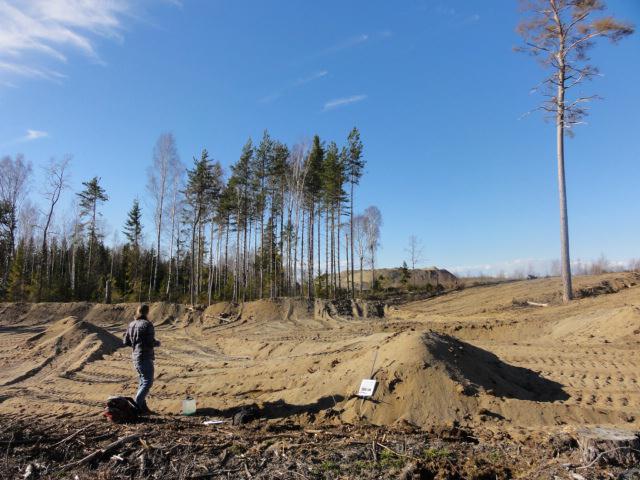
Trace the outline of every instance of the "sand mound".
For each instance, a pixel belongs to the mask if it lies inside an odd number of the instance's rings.
[[[41,325],[44,323],[52,322],[68,316],[76,316],[82,318],[91,310],[94,305],[88,302],[71,302],[67,303],[57,302],[29,303],[10,303],[0,303],[0,317],[2,325],[14,325],[18,324],[27,325]]]
[[[80,370],[89,363],[100,359],[113,352],[122,345],[121,340],[107,331],[88,322],[72,317],[67,317],[52,324],[42,332],[28,338],[23,345],[18,347],[20,357],[22,361],[19,367],[13,369],[13,378],[4,379],[3,385],[15,384],[40,374],[47,374],[54,373],[60,376],[65,377]]]
[[[344,418],[353,420],[357,418],[366,419],[377,424],[390,424],[403,421],[422,426],[462,419],[476,415],[483,410],[484,399],[510,399],[540,401],[562,400],[568,398],[559,385],[540,376],[533,371],[506,364],[493,354],[444,334],[432,332],[420,333],[410,332],[398,336],[382,345],[378,351],[377,366],[374,376],[379,382],[379,387],[371,402],[352,399],[346,403]]]
[[[477,416],[493,401],[500,402],[504,399],[550,402],[567,398],[560,385],[541,377],[533,371],[508,365],[491,353],[443,334],[432,332],[405,331],[393,333],[380,333],[339,340],[320,348],[311,341],[296,346],[274,345],[261,350],[255,361],[233,368],[224,376],[208,375],[193,392],[201,402],[224,411],[227,404],[232,411],[239,404],[257,404],[266,418],[277,418],[294,414],[309,415],[310,421],[338,419],[352,423],[370,423],[386,425],[404,421],[419,426],[435,425]],[[378,386],[372,399],[364,401],[356,396],[361,379],[370,377],[372,370]]]

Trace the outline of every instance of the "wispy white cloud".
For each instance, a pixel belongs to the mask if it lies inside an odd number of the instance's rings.
[[[31,129],[27,129],[25,135],[13,139],[7,142],[0,144],[1,147],[3,147],[19,143],[29,142],[44,138],[46,138],[50,136],[48,132],[39,130]],[[13,85],[6,85],[10,87],[13,87]]]
[[[324,104],[323,111],[326,111],[342,107],[365,100],[368,96],[360,93],[359,95],[355,95],[348,97],[341,98],[335,99],[328,101]]]
[[[19,137],[18,141],[23,142],[27,142],[43,138],[49,137],[49,133],[45,131],[36,130],[30,129],[28,129],[26,133],[27,134],[20,138]]]
[[[361,34],[356,36],[349,38],[341,42],[331,46],[322,51],[321,54],[324,55],[335,53],[367,42],[371,37],[367,34]]]
[[[79,53],[100,64],[104,63],[97,52],[96,40],[101,37],[122,42],[123,21],[127,16],[134,17],[135,0],[0,0],[0,77],[14,76],[49,79],[60,79],[63,75],[48,66],[52,63],[65,64],[71,53]],[[176,0],[165,0],[177,5],[182,3]]]
[[[326,76],[329,72],[326,70],[322,70],[306,77],[300,78],[293,83],[293,86],[301,86]]]
[[[37,68],[18,63],[8,62],[0,60],[0,77],[13,76],[45,79],[54,80],[59,80],[66,77],[59,72],[45,68]]]
[[[269,103],[273,102],[282,96],[290,90],[296,88],[301,87],[312,82],[322,78],[328,75],[330,73],[326,70],[321,70],[305,77],[298,78],[298,79],[292,82],[283,88],[264,97],[259,100],[260,103]]]

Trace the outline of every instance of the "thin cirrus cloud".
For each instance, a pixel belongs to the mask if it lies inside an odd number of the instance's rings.
[[[360,94],[347,97],[339,98],[328,101],[324,104],[323,111],[327,111],[343,107],[357,103],[362,101],[366,99],[368,95]]]
[[[24,136],[19,138],[18,141],[21,142],[27,142],[49,137],[49,133],[45,131],[36,130],[30,129],[29,128]]]
[[[98,64],[104,64],[96,50],[96,42],[99,37],[122,42],[123,22],[125,18],[135,16],[134,7],[138,2],[131,0],[0,0],[0,80],[7,82],[6,78],[18,77],[57,80],[64,78],[64,74],[58,71],[60,66],[67,63],[71,54],[80,53]],[[177,0],[164,0],[175,5],[181,5]]]
[[[7,142],[0,144],[1,147],[9,146],[10,145],[23,143],[30,142],[41,139],[50,137],[50,133],[45,131],[32,129],[27,129],[24,135],[13,139]]]
[[[370,35],[366,34],[362,34],[349,38],[341,42],[331,46],[325,49],[320,52],[321,55],[325,55],[335,53],[358,45],[366,42],[370,39]]]
[[[327,76],[329,72],[326,70],[321,70],[305,77],[300,78],[292,82],[285,87],[280,90],[266,96],[260,99],[260,103],[270,103],[275,101],[294,88],[298,88]]]

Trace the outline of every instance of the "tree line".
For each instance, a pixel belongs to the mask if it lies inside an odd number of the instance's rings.
[[[222,300],[241,301],[285,296],[337,298],[363,295],[362,281],[356,291],[355,272],[369,266],[375,271],[376,254],[380,245],[381,213],[375,205],[356,213],[355,192],[364,172],[363,146],[358,129],[353,127],[342,147],[333,141],[324,142],[318,137],[289,147],[265,132],[258,144],[249,139],[228,172],[203,149],[188,168],[180,161],[174,136],[169,132],[158,137],[147,173],[146,197],[134,199],[122,229],[123,241],[106,239],[101,207],[111,199],[99,176],[83,181],[81,191],[74,193],[73,209],[66,220],[58,220],[59,199],[68,187],[71,157],[51,161],[46,172],[47,182],[37,208],[28,196],[33,175],[32,166],[22,155],[0,159],[0,298],[9,301],[147,301],[160,300],[198,304]],[[149,209],[153,225],[143,225],[143,209]],[[376,289],[375,273],[371,287]]]

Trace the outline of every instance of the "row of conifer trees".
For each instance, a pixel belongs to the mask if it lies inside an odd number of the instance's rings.
[[[361,281],[356,288],[354,271],[366,264],[374,267],[382,220],[377,207],[370,207],[361,215],[354,215],[356,188],[364,172],[363,147],[358,129],[351,130],[343,147],[314,136],[311,142],[288,146],[265,133],[257,145],[248,139],[238,159],[227,171],[204,150],[187,169],[180,161],[173,134],[161,134],[155,146],[144,199],[135,198],[122,229],[124,241],[106,241],[100,210],[110,197],[98,176],[83,183],[83,189],[75,194],[75,207],[66,221],[59,221],[57,203],[67,186],[70,158],[51,162],[48,174],[49,182],[38,209],[28,199],[32,166],[21,156],[2,158],[0,189],[0,252],[2,256],[0,294],[4,300],[68,301],[73,300],[110,301],[162,300],[194,303],[210,303],[217,300],[241,301],[284,296],[321,297],[354,296],[362,291]],[[143,225],[143,209],[148,209],[153,222],[150,226]]]

